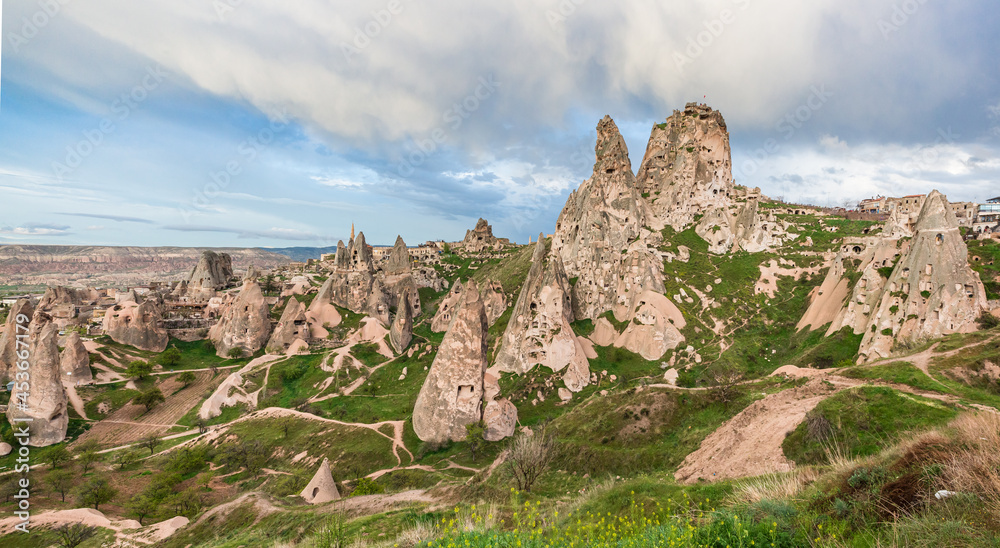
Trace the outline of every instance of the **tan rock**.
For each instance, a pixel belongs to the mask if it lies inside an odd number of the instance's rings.
[[[72,384],[87,383],[93,380],[92,372],[90,366],[89,354],[86,349],[80,337],[79,333],[75,331],[71,331],[67,336],[64,345],[64,349],[61,354],[60,359],[60,367],[63,380]]]
[[[463,291],[463,287],[460,281],[456,280],[449,292],[440,303],[431,323],[431,330],[434,332],[443,332],[447,331],[458,310],[457,307],[461,301]]]
[[[197,264],[192,270],[187,281],[187,293],[188,297],[207,299],[214,295],[215,291],[223,289],[228,285],[229,281],[233,276],[232,260],[230,255],[226,253],[217,253],[206,249],[202,254]]]
[[[572,391],[578,391],[589,382],[589,365],[583,348],[577,339],[571,326],[574,316],[570,286],[559,255],[547,253],[545,240],[540,238],[532,258],[532,264],[505,331],[495,362],[500,371],[524,374],[536,365],[542,365],[556,372],[569,368],[572,380],[566,384]]]
[[[590,338],[594,343],[600,346],[611,346],[618,339],[619,334],[607,318],[601,317],[594,322],[595,327],[593,333],[591,333]]]
[[[412,340],[412,331],[413,325],[411,308],[405,304],[408,300],[408,296],[409,290],[405,290],[400,299],[400,305],[397,309],[396,315],[391,327],[389,336],[391,345],[397,354],[404,352]]]
[[[17,300],[8,312],[3,333],[0,337],[0,380],[6,384],[7,380],[13,378],[13,369],[17,362],[17,334],[25,334],[34,313],[34,307],[30,299],[21,298]],[[18,317],[26,321],[21,322],[22,330],[18,329]]]
[[[116,342],[134,347],[143,350],[155,352],[161,352],[165,350],[169,339],[167,332],[163,325],[162,313],[159,305],[154,300],[146,300],[139,304],[132,300],[128,300],[117,304],[108,309],[103,320],[103,328],[105,333]]]
[[[8,455],[12,452],[13,448],[9,443],[4,442],[0,442],[0,458]]]
[[[13,425],[27,424],[30,435],[29,445],[36,447],[43,447],[59,443],[65,439],[68,426],[67,396],[61,380],[58,341],[59,328],[50,315],[41,311],[36,311],[29,326],[28,348],[29,356],[27,372],[29,376],[26,387],[16,383],[7,410],[7,420]]]
[[[465,286],[456,316],[445,335],[426,379],[419,393],[413,413],[413,429],[422,441],[440,442],[464,439],[466,425],[482,419],[480,408],[484,392],[484,378],[487,365],[487,338],[488,328],[485,310],[476,282],[469,280]]]
[[[254,282],[249,281],[244,283],[236,297],[224,305],[220,319],[209,331],[209,337],[216,346],[218,357],[228,357],[232,348],[241,348],[244,356],[251,355],[263,347],[271,335],[270,311],[258,284]]]
[[[306,317],[311,337],[325,339],[328,334],[326,326],[335,327],[340,324],[342,318],[333,301],[333,285],[337,280],[332,274],[320,288],[306,312]]]
[[[500,283],[492,280],[488,280],[484,285],[483,294],[484,305],[486,309],[489,325],[492,326],[503,314],[506,310],[508,306],[507,298]]]
[[[296,340],[308,340],[311,336],[311,332],[306,314],[305,306],[294,297],[290,296],[269,340],[266,345],[267,350],[282,353],[288,350]]]
[[[681,313],[672,302],[663,295],[648,291],[643,293],[638,303],[638,307],[633,319],[624,332],[614,343],[616,347],[624,347],[648,360],[658,360],[666,351],[677,347],[685,339],[679,330],[684,328],[686,324]]]
[[[340,495],[332,475],[328,458],[324,458],[322,463],[313,478],[300,494],[305,501],[310,504],[320,504],[340,499]]]
[[[490,400],[485,407],[483,414],[483,420],[485,425],[484,440],[496,442],[512,435],[515,431],[517,423],[517,407],[506,398],[502,398],[497,400]]]

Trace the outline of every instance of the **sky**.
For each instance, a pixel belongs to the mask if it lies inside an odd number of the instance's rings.
[[[954,201],[982,201],[1000,193],[1000,11],[988,0],[714,0],[667,2],[650,0],[374,1],[268,0],[3,0],[0,80],[0,244],[283,247],[335,245],[355,225],[371,243],[390,245],[400,233],[411,246],[431,239],[458,240],[483,216],[499,235],[521,243],[540,232],[551,233],[566,198],[592,172],[596,124],[606,113],[616,120],[629,148],[633,170],[638,171],[651,128],[690,101],[705,102],[723,114],[730,132],[735,181],[792,202],[839,206],[870,196],[924,193],[936,187]]]

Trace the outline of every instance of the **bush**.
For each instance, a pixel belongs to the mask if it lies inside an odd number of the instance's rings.
[[[545,432],[538,432],[531,436],[520,434],[510,443],[509,454],[503,465],[508,474],[515,482],[519,491],[529,492],[535,482],[548,467],[555,455],[555,440]]]
[[[180,350],[175,347],[170,347],[159,356],[158,361],[160,364],[166,367],[172,367],[177,365],[181,362],[182,356]]]
[[[979,329],[984,330],[992,329],[1000,325],[1000,319],[988,312],[984,312],[977,318],[977,322]]]
[[[244,354],[244,350],[239,347],[234,347],[227,352],[227,356],[231,359],[237,359],[242,358]]]
[[[376,481],[367,477],[363,477],[358,480],[357,484],[348,497],[361,496],[375,494],[379,494],[384,492],[384,487]]]

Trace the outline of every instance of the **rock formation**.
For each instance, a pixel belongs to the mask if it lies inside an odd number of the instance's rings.
[[[290,296],[283,312],[265,348],[270,352],[286,352],[298,339],[306,343],[311,336],[305,306],[294,297]]]
[[[489,325],[492,326],[503,314],[508,307],[507,298],[500,283],[492,280],[486,280],[482,294],[487,314]]]
[[[217,253],[206,249],[202,254],[197,264],[192,270],[187,281],[187,295],[193,298],[208,298],[214,295],[215,291],[225,288],[233,275],[232,260],[230,255],[226,253]]]
[[[152,300],[147,300],[139,304],[132,300],[128,300],[117,304],[107,310],[103,322],[104,332],[115,341],[124,344],[143,350],[155,352],[161,352],[165,350],[169,339],[167,332],[163,325],[161,308]]]
[[[421,315],[421,307],[415,279],[412,274],[411,258],[407,247],[401,236],[397,236],[394,247],[382,269],[385,291],[390,307],[395,309],[403,305],[401,298],[404,292],[409,296],[405,301],[410,308],[411,318]]]
[[[568,369],[563,379],[568,389],[577,392],[590,383],[589,365],[583,348],[574,333],[570,324],[574,319],[570,284],[558,254],[548,253],[545,238],[539,238],[532,259],[531,267],[523,285],[504,334],[495,363],[500,371],[522,374],[540,364],[556,372]]]
[[[434,332],[446,332],[455,316],[458,306],[461,301],[463,290],[463,286],[460,280],[456,280],[448,294],[441,301],[431,323],[431,330]]]
[[[465,283],[457,313],[441,344],[425,381],[418,395],[413,414],[413,429],[422,441],[441,443],[449,440],[458,441],[466,436],[465,426],[483,419],[480,407],[484,394],[484,378],[487,365],[487,336],[488,328],[485,309],[476,284],[472,279]]]
[[[209,331],[209,337],[215,344],[218,356],[228,358],[232,348],[241,348],[244,355],[251,355],[264,346],[271,333],[271,326],[268,307],[258,284],[254,282],[245,282],[236,297],[223,305],[222,313],[219,321]]]
[[[661,294],[647,291],[640,298],[632,321],[615,342],[615,347],[624,347],[650,361],[660,359],[666,351],[677,347],[685,339],[679,330],[684,328],[686,323],[680,311],[668,298]]]
[[[311,337],[325,339],[329,334],[326,328],[338,326],[342,320],[341,316],[333,301],[333,285],[338,279],[331,275],[320,288],[306,312],[306,316],[308,323]]]
[[[485,219],[479,218],[475,228],[467,231],[465,238],[460,242],[459,246],[469,253],[479,253],[483,251],[498,250],[504,245],[505,241],[497,238],[493,235],[492,227]]]
[[[242,278],[242,282],[251,281],[257,281],[262,275],[260,271],[251,264],[247,268],[247,269]]]
[[[0,337],[0,380],[6,384],[7,380],[13,378],[13,370],[17,361],[17,333],[25,334],[34,313],[34,307],[30,299],[23,298],[16,301],[8,312],[3,333]],[[22,328],[19,332],[17,325],[19,317],[27,321],[21,322]]]
[[[626,145],[614,122],[607,115],[597,126],[596,162],[592,176],[570,195],[558,219],[552,243],[552,250],[560,255],[567,274],[578,279],[573,289],[573,309],[575,317],[594,319],[610,309],[621,322],[629,319],[626,315],[635,309],[635,300],[645,289],[663,293],[662,260],[649,249],[643,240],[652,233],[644,227],[650,224],[651,212],[647,203],[642,199],[633,175]]]
[[[968,265],[968,249],[961,236],[956,219],[945,197],[935,190],[928,195],[920,212],[915,228],[915,234],[908,249],[903,253],[888,279],[877,310],[870,321],[859,350],[860,362],[889,356],[894,342],[912,342],[953,333],[977,330],[976,319],[986,307],[985,291],[979,277]]]
[[[483,420],[485,427],[485,431],[483,437],[488,441],[499,441],[514,434],[517,423],[517,409],[515,405],[505,398],[489,400],[484,409],[483,414]]]
[[[679,232],[691,224],[696,216],[720,208],[726,210],[731,203],[733,188],[730,146],[726,124],[721,113],[703,105],[688,102],[683,112],[675,111],[664,123],[653,126],[637,178],[637,183],[641,193],[647,195],[654,215],[675,230]]]
[[[27,424],[30,435],[29,445],[36,447],[43,447],[59,443],[65,439],[68,426],[67,396],[60,377],[60,359],[58,347],[58,336],[59,328],[50,315],[38,310],[34,315],[29,327],[28,348],[29,352],[28,369],[29,379],[25,388],[20,384],[15,384],[6,415],[9,422],[17,428],[22,424]]]
[[[340,495],[332,475],[328,458],[325,458],[314,476],[301,493],[301,495],[306,502],[310,504],[320,504],[340,499]]]
[[[66,337],[63,350],[60,357],[60,367],[63,380],[71,384],[86,383],[93,381],[92,373],[90,366],[89,354],[84,345],[78,332],[72,330]]]
[[[407,301],[409,291],[407,288],[400,297],[401,305],[397,309],[396,316],[392,323],[390,331],[390,343],[397,354],[401,354],[409,345],[412,339],[412,315],[410,307],[402,304]]]

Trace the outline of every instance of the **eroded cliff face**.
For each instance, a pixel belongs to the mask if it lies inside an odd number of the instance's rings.
[[[861,362],[889,356],[896,342],[912,343],[922,339],[939,337],[946,334],[977,330],[976,319],[987,306],[984,289],[978,275],[968,265],[968,248],[962,238],[954,215],[945,197],[935,190],[928,195],[919,214],[913,238],[895,266],[883,289],[877,310],[870,318],[859,353]]]
[[[169,339],[167,332],[163,325],[162,311],[160,305],[154,300],[146,300],[140,303],[131,299],[116,304],[107,310],[103,322],[104,332],[115,341],[124,344],[143,350],[161,352],[165,350]]]
[[[271,335],[270,311],[259,286],[256,282],[249,281],[244,283],[235,298],[230,295],[222,307],[220,319],[209,331],[209,337],[215,345],[219,357],[230,357],[230,351],[235,348],[239,348],[244,356],[251,355],[263,347]]]
[[[445,335],[416,401],[412,420],[414,431],[421,440],[431,442],[458,441],[466,437],[466,425],[482,420],[481,403],[484,397],[484,382],[487,365],[487,351],[488,329],[486,311],[475,281],[470,280],[464,284],[461,301],[457,306],[456,314]]]
[[[23,298],[16,301],[8,312],[3,333],[0,337],[0,381],[6,383],[8,379],[12,378],[13,370],[17,361],[17,333],[26,333],[22,329],[27,328],[34,313],[34,307],[31,300]],[[19,317],[28,321],[21,322],[22,328],[19,332],[17,325]]]
[[[20,424],[20,421],[27,421],[30,437],[29,445],[36,447],[43,447],[59,443],[65,439],[68,426],[67,397],[60,375],[60,356],[58,346],[59,328],[50,314],[37,310],[30,323],[28,335],[28,374],[27,391],[16,383],[7,412],[7,419],[12,424]]]
[[[633,175],[626,145],[613,120],[606,116],[597,126],[596,160],[593,175],[571,194],[557,221],[552,243],[552,251],[559,255],[569,278],[578,278],[573,290],[573,310],[576,317],[593,319],[611,309],[619,320],[626,320],[638,295],[646,290],[663,292],[662,262],[646,245],[644,240],[652,234],[648,227],[652,214],[648,205],[642,198]]]
[[[232,257],[226,253],[217,253],[213,251],[204,251],[197,264],[192,270],[187,280],[186,295],[193,298],[206,299],[214,296],[215,292],[225,288],[233,274]]]

